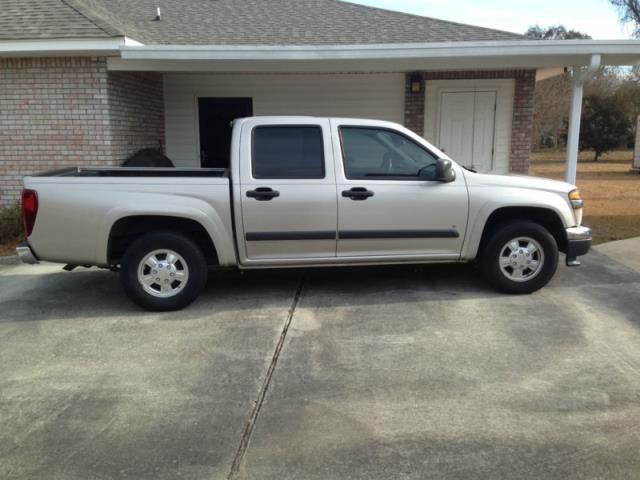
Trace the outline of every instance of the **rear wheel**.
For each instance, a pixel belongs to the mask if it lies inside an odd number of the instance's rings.
[[[185,236],[168,232],[158,232],[144,235],[132,243],[127,249],[122,259],[120,273],[124,289],[129,298],[147,310],[158,311],[171,311],[186,307],[196,299],[206,284],[207,276],[207,268],[206,259],[197,245]]]
[[[484,274],[491,285],[502,292],[517,294],[527,294],[536,291],[546,285],[554,275],[557,269],[559,253],[557,243],[552,235],[542,226],[533,222],[525,221],[514,221],[497,228],[490,237],[481,253],[480,263]]]

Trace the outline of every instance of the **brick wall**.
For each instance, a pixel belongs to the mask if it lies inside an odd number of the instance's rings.
[[[162,75],[157,73],[121,72],[109,72],[107,84],[108,88],[109,114],[112,146],[111,153],[114,160],[118,163],[127,158],[141,148],[160,148],[164,151],[164,108]]]
[[[511,145],[511,172],[528,174],[529,164],[529,157],[532,144],[534,104],[535,82],[535,71],[527,71],[516,77]]]
[[[405,99],[405,117],[404,126],[421,136],[424,136],[425,100],[425,94],[424,81],[420,93],[415,93],[411,91],[411,86],[412,74],[406,74]]]
[[[105,58],[0,58],[0,205],[6,205],[18,200],[22,185],[22,177],[37,171],[81,165],[111,165],[119,163],[135,150],[145,147],[158,147],[164,138],[162,76],[156,74],[107,72]]]
[[[422,81],[437,80],[486,79],[498,79],[511,78],[515,79],[514,107],[512,125],[511,156],[511,171],[519,173],[528,173],[529,159],[532,137],[535,78],[535,70],[492,70],[490,71],[454,71],[422,72]],[[420,94],[410,92],[410,82],[411,74],[407,74],[405,105],[405,125],[420,135],[424,136],[424,123],[425,91],[424,84]]]

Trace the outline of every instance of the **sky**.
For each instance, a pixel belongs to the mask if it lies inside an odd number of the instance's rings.
[[[630,38],[630,28],[622,26],[619,21],[618,13],[608,0],[444,0],[350,0],[351,2],[464,23],[520,33],[524,33],[532,25],[550,26],[560,24],[569,29],[577,30],[590,35],[595,39],[617,39]]]

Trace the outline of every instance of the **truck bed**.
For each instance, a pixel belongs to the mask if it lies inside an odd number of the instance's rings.
[[[171,167],[167,168],[147,167],[72,167],[68,168],[48,171],[31,175],[34,177],[204,177],[225,178],[229,178],[229,170],[220,168],[175,168]]]

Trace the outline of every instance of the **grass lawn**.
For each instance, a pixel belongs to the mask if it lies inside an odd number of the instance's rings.
[[[593,154],[589,152],[580,153],[577,177],[577,185],[585,202],[584,218],[583,223],[594,229],[594,244],[640,236],[640,174],[630,172],[633,151],[615,151],[602,156],[598,162],[592,162]],[[531,154],[530,175],[559,179],[564,179],[565,152],[561,151],[542,151]]]

